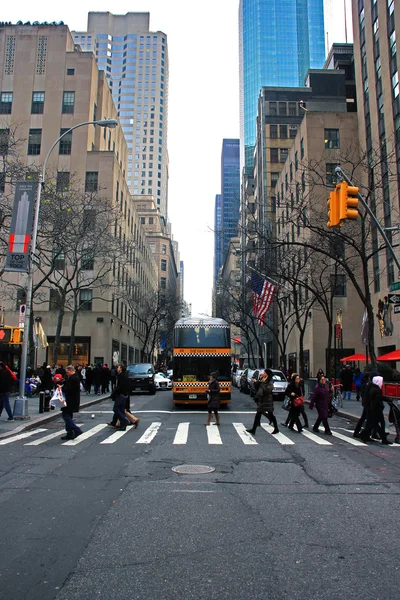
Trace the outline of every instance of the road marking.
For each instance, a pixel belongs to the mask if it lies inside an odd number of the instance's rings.
[[[303,429],[304,430],[300,433],[304,436],[311,440],[320,445],[332,446],[331,442],[327,441],[327,440],[320,437],[315,434]]]
[[[132,427],[128,427],[123,431],[116,431],[104,440],[101,441],[100,444],[111,444],[116,442],[117,441],[127,433],[131,428]]]
[[[214,425],[208,425],[206,426],[208,441],[208,443],[212,445],[222,445],[222,439],[221,439],[219,431],[218,426]]]
[[[355,438],[350,437],[342,434],[335,431],[332,431],[332,435],[337,438],[342,440],[352,445],[357,446],[367,446],[367,444]]]
[[[161,427],[161,423],[159,422],[153,422],[148,428],[141,437],[136,443],[137,444],[149,444],[157,434],[160,427]]]
[[[0,441],[0,445],[4,445],[9,444],[22,439],[29,437],[38,433],[45,432],[48,430],[46,429],[37,429],[22,433],[13,437],[8,438]]]
[[[78,444],[95,435],[99,432],[105,428],[109,427],[108,426],[107,424],[100,424],[83,433],[78,437],[76,438],[63,443],[62,445],[73,446],[74,446]]]
[[[48,435],[37,440],[24,444],[26,446],[37,446],[42,444],[52,439],[59,437],[61,434],[65,434],[65,430],[61,430],[54,433]],[[84,424],[77,424],[78,427],[80,427]]]
[[[244,444],[249,445],[257,445],[258,443],[255,439],[250,433],[246,431],[244,424],[240,423],[232,423],[236,431],[243,442]]]
[[[189,427],[190,423],[186,422],[187,423],[180,423],[178,426],[173,443],[174,444],[186,444],[188,439]]]
[[[274,439],[276,439],[280,444],[285,445],[294,445],[294,442],[289,438],[285,435],[281,433],[278,433],[273,435]],[[263,424],[261,424],[261,427],[266,431],[271,434],[272,434],[273,428],[271,425]]]

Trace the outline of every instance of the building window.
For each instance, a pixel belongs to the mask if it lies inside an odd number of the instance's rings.
[[[325,129],[324,131],[325,147],[327,149],[333,149],[340,148],[340,142],[339,129]]]
[[[326,184],[330,186],[336,185],[337,181],[336,179],[335,168],[340,165],[336,163],[326,163]]]
[[[293,139],[296,137],[297,133],[297,127],[295,126],[290,126],[289,131],[289,136],[292,140]]]
[[[288,149],[286,148],[281,148],[280,151],[280,162],[283,163],[285,162],[288,156]]]
[[[94,268],[94,257],[93,252],[89,251],[88,251],[82,256],[81,263],[82,270],[92,271]]]
[[[279,178],[279,173],[277,172],[272,172],[271,175],[271,187],[275,187]]]
[[[11,92],[1,92],[0,97],[0,114],[11,114],[12,110],[12,105],[13,93]]]
[[[270,138],[273,139],[277,139],[278,137],[278,126],[276,125],[270,125]]]
[[[83,218],[82,223],[84,232],[93,231],[95,230],[96,226],[96,219],[97,213],[95,209],[87,208],[83,210]]]
[[[67,68],[67,75],[70,76],[74,75],[75,73],[75,69],[73,68]]]
[[[97,171],[95,172],[86,172],[85,187],[85,192],[93,192],[98,190],[98,173]]]
[[[279,107],[279,116],[286,116],[287,114],[287,103],[285,102],[280,102],[278,103]]]
[[[346,297],[346,276],[343,274],[330,274],[331,291],[333,296]]]
[[[165,259],[161,259],[161,271],[166,272],[167,270],[167,260]]]
[[[70,91],[65,91],[67,92],[63,92],[63,96],[62,113],[65,114],[72,114],[74,113],[75,93],[76,92]]]
[[[67,134],[60,140],[59,145],[59,155],[69,155],[71,154],[72,142],[72,131],[68,132],[70,133],[65,133],[69,130],[67,129],[61,129],[60,132],[60,136],[64,134]]]
[[[270,148],[270,161],[276,163],[278,162],[278,148]]]
[[[50,289],[49,304],[49,310],[57,310],[60,308],[61,304],[61,295],[59,291],[55,289]]]
[[[167,251],[167,248],[166,244],[162,244],[162,254],[165,255]]]
[[[295,168],[297,172],[298,169],[298,153],[296,150],[295,155]]]
[[[65,255],[64,253],[59,251],[60,250],[55,250],[53,253],[53,261],[54,267],[56,270],[63,271],[65,267]]]
[[[60,171],[57,174],[56,191],[59,192],[63,192],[68,191],[69,187],[70,177],[70,172]]]
[[[165,290],[166,288],[166,277],[161,277],[160,281],[161,283],[161,289]]]
[[[92,303],[93,293],[91,289],[84,289],[80,291],[80,299],[79,297],[80,309],[83,311],[92,311]]]
[[[0,155],[4,155],[3,156],[8,154],[9,142],[9,129],[0,129]]]
[[[153,225],[154,222],[154,218],[153,217],[149,217],[148,221],[149,225]]]
[[[277,103],[275,102],[269,102],[269,114],[273,116],[276,116],[277,114]]]
[[[295,102],[289,102],[288,105],[288,112],[290,116],[296,116],[297,114],[297,103]]]
[[[288,129],[287,125],[280,125],[280,138],[282,139],[286,139],[288,136]]]
[[[300,156],[302,160],[304,157],[304,140],[305,139],[301,138],[300,145]]]
[[[41,145],[42,129],[30,129],[29,131],[28,146],[28,150],[27,155],[40,155],[41,149]]]
[[[34,114],[43,114],[44,110],[45,93],[43,92],[33,92],[32,95],[31,113]]]
[[[140,219],[140,222],[143,226],[146,222],[146,218],[142,216]]]

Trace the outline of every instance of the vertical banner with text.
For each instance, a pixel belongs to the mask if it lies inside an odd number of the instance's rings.
[[[30,244],[33,224],[35,201],[39,183],[34,181],[24,181],[16,183],[16,188],[15,193],[8,248],[4,271],[21,272],[27,273],[29,270],[29,264]]]

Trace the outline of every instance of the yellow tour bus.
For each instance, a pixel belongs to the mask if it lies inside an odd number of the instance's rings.
[[[220,389],[221,405],[229,404],[231,397],[231,359],[230,328],[227,322],[218,318],[200,318],[193,317],[177,320],[174,330],[173,369],[173,399],[175,404],[207,404],[206,390],[209,380],[209,375],[213,372],[217,372]]]

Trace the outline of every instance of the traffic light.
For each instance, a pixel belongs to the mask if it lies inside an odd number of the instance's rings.
[[[12,343],[15,344],[22,344],[23,342],[24,329],[17,328],[13,328],[12,333]]]
[[[9,344],[23,344],[24,329],[16,327],[10,327],[5,326],[0,328],[0,343]]]
[[[10,328],[9,328],[4,327],[0,328],[0,343],[10,343],[10,342],[12,338],[12,329]]]
[[[330,193],[330,198],[327,202],[328,206],[328,218],[329,220],[327,224],[328,228],[340,225],[339,212],[339,195],[338,186],[336,186],[335,190]]]
[[[347,182],[343,181],[336,188],[338,193],[339,201],[339,218],[341,222],[347,219],[358,219],[358,187],[348,185]]]

